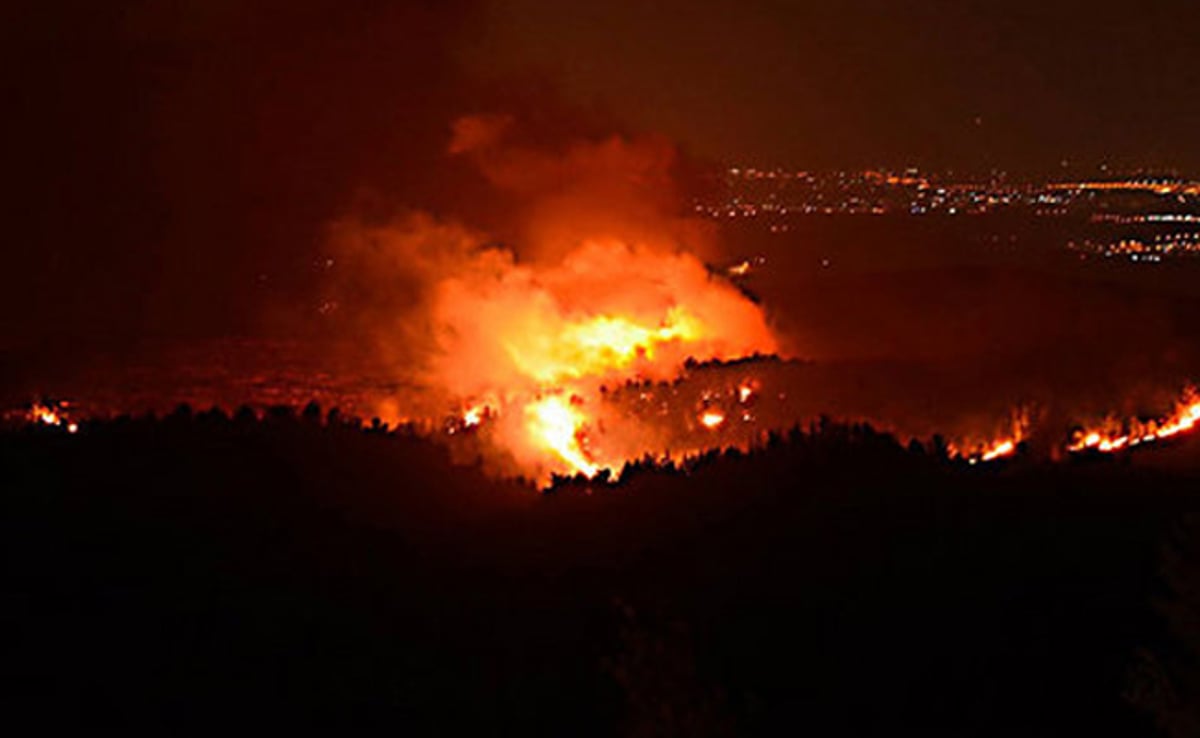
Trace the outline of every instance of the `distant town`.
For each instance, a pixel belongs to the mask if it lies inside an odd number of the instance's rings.
[[[1043,218],[1071,218],[1109,228],[1113,238],[1073,241],[1065,245],[1083,256],[1123,257],[1135,262],[1157,263],[1168,257],[1200,255],[1200,181],[1177,177],[1142,174],[1064,181],[1013,181],[1003,171],[972,179],[926,173],[919,170],[797,171],[780,168],[730,167],[722,172],[710,197],[695,201],[695,211],[715,219],[759,222],[773,233],[787,233],[795,216],[898,216],[957,217],[1009,214]]]

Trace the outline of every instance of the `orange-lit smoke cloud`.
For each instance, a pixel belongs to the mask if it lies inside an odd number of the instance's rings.
[[[448,150],[451,157],[469,157],[498,194],[514,203],[510,230],[520,241],[512,246],[496,242],[491,235],[454,220],[414,211],[379,226],[348,218],[333,229],[334,250],[344,278],[340,298],[405,384],[423,389],[396,400],[400,415],[469,411],[473,420],[485,404],[491,439],[520,473],[543,478],[550,472],[590,472],[625,460],[602,455],[600,386],[633,378],[668,379],[676,376],[687,359],[731,358],[778,351],[778,344],[760,307],[707,268],[697,253],[713,249],[713,234],[706,223],[679,215],[682,209],[671,178],[675,150],[660,139],[620,139],[572,142],[554,151],[513,144],[515,122],[510,118],[475,116],[456,120]]]

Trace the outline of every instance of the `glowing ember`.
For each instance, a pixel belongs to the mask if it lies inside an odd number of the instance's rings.
[[[758,267],[762,266],[767,262],[764,256],[756,256],[751,259],[745,259],[726,268],[726,274],[733,278],[740,278],[745,277]]]
[[[751,271],[751,263],[747,260],[739,263],[728,268],[728,273],[732,276],[745,276]]]
[[[490,414],[490,408],[486,405],[480,404],[471,407],[464,411],[462,418],[462,423],[465,428],[469,428],[477,426]]]
[[[725,422],[725,415],[719,411],[713,410],[706,410],[700,417],[700,421],[703,426],[711,430],[719,427]]]
[[[64,428],[71,434],[78,432],[78,424],[69,420],[66,416],[67,403],[64,402],[55,407],[40,403],[33,403],[27,415],[27,419],[32,423]]]

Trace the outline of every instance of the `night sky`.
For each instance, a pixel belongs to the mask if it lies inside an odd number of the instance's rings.
[[[8,3],[0,13],[7,260],[1,285],[0,346],[9,356],[70,341],[118,342],[160,335],[248,331],[262,316],[248,306],[301,288],[330,219],[366,201],[451,208],[470,200],[470,184],[443,156],[453,116],[498,109],[585,132],[652,131],[673,138],[696,160],[815,167],[907,166],[982,171],[995,167],[1030,176],[1142,167],[1200,172],[1199,7],[1186,0],[1135,3],[777,2],[564,3],[550,0],[481,3],[126,1],[106,3],[60,0]]]
[[[572,99],[610,106],[624,119],[673,136],[703,154],[723,159],[813,167],[853,167],[877,164],[976,170],[995,168],[1030,174],[1055,173],[1064,159],[1079,169],[1098,166],[1198,168],[1200,153],[1193,134],[1200,124],[1200,40],[1192,29],[1200,18],[1200,7],[1185,0],[1145,2],[975,2],[958,0],[746,3],[669,1],[625,6],[520,0],[496,4],[488,13],[481,45],[466,56],[481,68],[494,59],[502,72],[520,68],[537,69],[557,82]]]

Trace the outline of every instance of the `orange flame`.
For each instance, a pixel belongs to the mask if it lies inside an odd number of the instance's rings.
[[[66,410],[68,403],[64,402],[54,407],[41,403],[33,403],[27,415],[28,421],[32,423],[65,428],[68,432],[73,434],[78,431],[78,424],[67,417]]]
[[[953,444],[949,446],[949,453],[952,458],[965,459],[969,464],[985,463],[1013,456],[1017,453],[1019,444],[1027,438],[1030,426],[1029,412],[1025,407],[1012,412],[1007,430],[985,442],[963,447]]]
[[[1165,439],[1193,430],[1200,421],[1200,397],[1195,389],[1188,387],[1172,414],[1163,419],[1144,421],[1134,419],[1122,423],[1110,418],[1098,427],[1084,428],[1076,433],[1074,439],[1068,446],[1067,451],[1076,453],[1088,450],[1104,453],[1109,453]]]
[[[725,415],[719,411],[713,410],[707,410],[700,417],[701,424],[708,429],[713,430],[721,426],[725,420]]]
[[[981,461],[986,462],[1015,454],[1017,442],[1012,439],[1006,439],[995,444],[990,448],[982,452],[979,457]]]
[[[560,395],[551,395],[526,405],[530,435],[551,450],[568,465],[573,472],[581,473],[590,478],[599,473],[600,467],[592,461],[581,445],[586,417]]]
[[[696,341],[704,337],[704,327],[685,307],[672,306],[658,326],[647,326],[628,316],[604,314],[569,323],[556,335],[524,336],[520,344],[509,338],[505,346],[514,363],[522,372],[540,383],[552,383],[564,380],[625,370],[639,360],[654,362],[657,347],[667,343]]]

